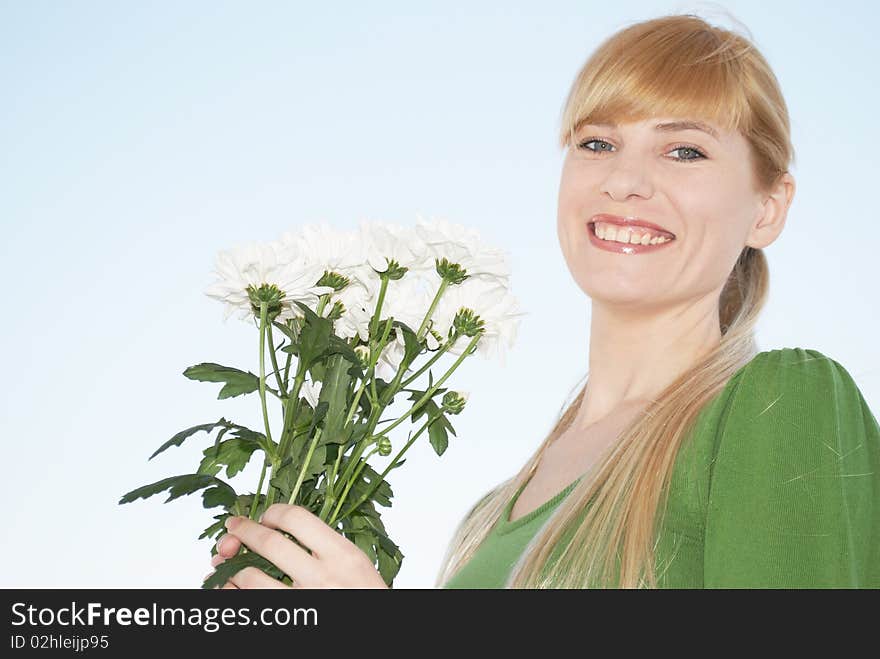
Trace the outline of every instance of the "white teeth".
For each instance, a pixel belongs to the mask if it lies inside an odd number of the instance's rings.
[[[602,240],[618,242],[627,244],[653,245],[668,242],[672,239],[661,236],[656,236],[652,238],[649,233],[640,233],[638,229],[634,231],[625,227],[615,227],[610,224],[603,223],[601,224],[594,224],[595,235]]]

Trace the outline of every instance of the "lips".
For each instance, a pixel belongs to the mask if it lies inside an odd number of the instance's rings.
[[[654,244],[624,243],[611,240],[602,240],[595,232],[595,223],[591,220],[585,227],[590,243],[595,247],[603,251],[619,254],[627,254],[632,255],[645,254],[669,248],[676,243],[674,235],[662,228],[658,229],[651,222],[647,228],[642,224],[643,220],[638,220],[634,222],[622,223],[624,227],[629,226],[633,228],[640,225],[643,230],[654,232],[671,237],[668,240]],[[605,218],[610,216],[593,216],[597,222],[604,223],[608,222]],[[622,224],[618,222],[609,222],[609,224]],[[619,219],[616,215],[609,217]]]
[[[668,230],[652,222],[637,217],[629,216],[625,217],[608,214],[595,214],[588,223],[593,225],[597,222],[604,222],[626,227],[642,227],[658,233],[669,238],[675,238],[675,234]]]

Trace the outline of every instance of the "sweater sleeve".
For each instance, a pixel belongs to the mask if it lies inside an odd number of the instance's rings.
[[[880,588],[880,427],[850,375],[841,365],[813,349],[785,348],[761,353],[746,367],[720,429],[710,477],[704,547],[704,588]]]

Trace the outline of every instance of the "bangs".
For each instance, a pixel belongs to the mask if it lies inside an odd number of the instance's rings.
[[[749,53],[749,44],[733,33],[715,33],[697,19],[691,29],[682,29],[682,15],[674,22],[654,21],[633,26],[614,35],[600,46],[583,67],[569,94],[561,122],[560,144],[564,148],[572,143],[576,133],[584,123],[598,124],[639,121],[660,116],[697,120],[716,125],[723,130],[748,132],[749,101],[743,79],[748,75],[741,58]]]

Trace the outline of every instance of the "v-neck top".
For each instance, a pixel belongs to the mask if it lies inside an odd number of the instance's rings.
[[[537,508],[512,521],[510,519],[511,512],[522,492],[531,480],[531,475],[516,492],[505,508],[495,528],[495,533],[501,537],[530,524],[535,524],[539,526],[541,521],[546,519],[556,507],[571,491],[583,476],[578,478]]]
[[[656,537],[655,570],[660,588],[880,588],[880,426],[849,373],[836,361],[813,349],[783,348],[761,352],[734,374],[722,390],[701,411],[690,435],[683,441],[673,467],[663,524]],[[580,477],[534,510],[513,521],[508,518],[527,480],[507,503],[495,525],[471,557],[442,587],[447,588],[504,588],[509,573],[532,538],[584,476]],[[561,546],[552,551],[551,563]]]

